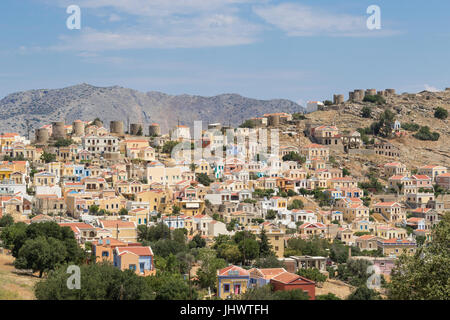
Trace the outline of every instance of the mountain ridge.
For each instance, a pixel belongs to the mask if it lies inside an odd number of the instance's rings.
[[[146,125],[155,122],[160,123],[163,134],[180,121],[181,124],[192,126],[194,121],[201,120],[205,124],[213,122],[219,122],[236,126],[240,124],[246,119],[272,112],[303,112],[304,108],[295,102],[285,99],[260,100],[252,98],[248,98],[236,93],[225,93],[214,96],[205,96],[184,94],[178,95],[172,95],[157,91],[144,92],[119,86],[99,87],[85,83],[58,89],[36,89],[9,94],[0,100],[0,132],[14,131],[22,134],[26,133],[26,120],[28,120],[32,129],[36,129],[45,124],[55,121],[64,121],[69,124],[78,119],[85,120],[92,120],[99,117],[108,128],[110,120],[122,120],[126,122],[129,116],[130,123],[142,123]]]

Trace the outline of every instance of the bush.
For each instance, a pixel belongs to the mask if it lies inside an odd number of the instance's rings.
[[[402,123],[402,128],[408,131],[410,131],[414,132],[419,130],[420,126],[418,124],[412,123],[404,123],[403,125]]]
[[[372,114],[372,109],[370,107],[366,106],[362,108],[361,115],[364,118],[371,118]]]
[[[386,103],[386,101],[382,96],[378,95],[368,95],[364,97],[363,101],[365,102],[376,103],[380,105]]]
[[[176,141],[168,141],[163,145],[162,149],[162,153],[171,154],[174,147],[180,143]]]
[[[300,113],[296,113],[291,116],[293,116],[293,120],[305,120],[306,118],[304,114]]]
[[[209,186],[213,181],[209,178],[207,174],[203,173],[198,173],[197,175],[196,173],[196,178],[199,183],[205,186]]]
[[[441,107],[437,107],[435,110],[434,117],[442,120],[446,119],[448,116],[448,111],[445,109]]]
[[[295,161],[301,164],[305,163],[306,159],[304,156],[302,156],[295,152],[290,152],[290,153],[282,157],[283,161]]]
[[[287,209],[289,210],[298,209],[303,209],[304,207],[304,205],[302,201],[298,199],[294,199],[291,205],[289,205]]]
[[[309,268],[305,269],[299,269],[297,272],[297,274],[315,282],[321,283],[325,282],[327,278],[326,275],[322,274],[319,269],[315,268]]]
[[[423,126],[425,127],[421,127],[419,131],[415,134],[412,136],[415,137],[417,139],[425,141],[435,141],[439,140],[440,134],[436,132],[431,132],[429,127],[427,126]]]
[[[337,296],[336,295],[332,293],[327,293],[329,294],[317,295],[316,296],[316,300],[343,300]]]

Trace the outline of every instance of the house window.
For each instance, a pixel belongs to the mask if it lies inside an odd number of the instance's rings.
[[[228,284],[224,284],[223,290],[225,291],[223,292],[229,292],[230,290],[230,285]]]
[[[129,267],[130,270],[135,271],[136,271],[136,265],[134,264],[130,264]]]
[[[107,251],[103,251],[102,253],[102,257],[108,257],[109,256],[109,252]]]

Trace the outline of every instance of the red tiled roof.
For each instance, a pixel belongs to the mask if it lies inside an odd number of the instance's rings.
[[[101,220],[99,221],[103,226],[105,228],[116,228],[117,226],[120,228],[135,228],[135,224],[134,223],[129,221],[115,220]]]
[[[294,282],[299,283],[311,284],[312,282],[314,285],[314,281],[310,280],[296,274],[288,272],[283,272],[285,273],[282,273],[271,279],[285,284],[289,284]]]
[[[239,276],[249,276],[249,271],[246,270],[240,267],[233,265],[230,266],[225,268],[224,268],[218,271],[218,275],[221,276],[227,276],[229,271],[234,271],[238,272]]]
[[[119,255],[122,255],[128,252],[131,253],[133,253],[139,256],[153,256],[153,253],[151,247],[147,246],[146,247],[140,246],[130,246],[132,247],[126,246],[128,247],[117,247],[116,249]]]

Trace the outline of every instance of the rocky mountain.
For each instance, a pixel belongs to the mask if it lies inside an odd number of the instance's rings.
[[[145,125],[155,122],[160,123],[163,134],[178,123],[191,126],[195,120],[201,120],[205,123],[219,122],[224,124],[239,125],[246,119],[272,112],[299,112],[305,110],[300,105],[288,100],[259,100],[247,98],[236,94],[224,94],[212,97],[207,97],[187,95],[169,95],[159,92],[149,92],[145,93],[117,86],[109,87],[97,87],[87,84],[81,84],[65,88],[48,90],[44,89],[14,93],[7,96],[0,101],[0,132],[18,132],[22,134],[26,134],[26,120],[28,120],[31,128],[35,129],[50,122],[65,120],[68,124],[77,119],[86,120],[92,120],[99,117],[108,128],[110,120],[124,120],[125,124],[129,117],[130,123],[141,123]]]

